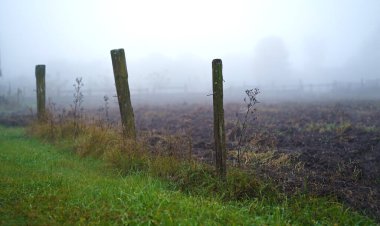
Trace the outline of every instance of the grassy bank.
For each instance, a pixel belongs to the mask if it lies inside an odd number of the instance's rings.
[[[344,208],[340,204],[323,199],[304,196],[300,196],[293,199],[286,198],[279,202],[274,202],[259,195],[255,198],[237,201],[226,201],[217,195],[191,195],[178,191],[172,183],[152,176],[146,171],[134,171],[122,174],[104,161],[88,157],[83,159],[66,148],[45,144],[36,139],[26,137],[23,129],[5,128],[0,127],[0,225],[27,225],[82,224],[97,224],[101,225],[118,224],[161,224],[208,225],[243,224],[247,225],[258,224],[282,225],[286,224],[299,225],[311,224],[368,225],[376,224],[367,218]]]

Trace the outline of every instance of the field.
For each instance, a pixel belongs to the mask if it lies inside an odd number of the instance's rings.
[[[380,215],[380,128],[380,101],[328,101],[324,102],[305,102],[299,103],[291,102],[267,104],[257,104],[257,111],[247,116],[247,131],[242,131],[241,123],[245,121],[246,106],[238,103],[226,103],[225,108],[227,144],[229,153],[228,162],[230,168],[238,167],[237,150],[242,150],[240,168],[258,177],[264,181],[271,181],[278,191],[283,193],[290,197],[295,197],[301,194],[311,197],[326,197],[330,200],[336,200],[350,208],[378,220]],[[213,154],[212,107],[204,104],[172,104],[163,106],[149,105],[139,105],[135,107],[136,124],[139,134],[139,140],[148,146],[151,153],[158,155],[163,152],[185,159],[191,159],[211,165],[213,161]],[[110,108],[107,115],[103,111],[87,109],[84,113],[84,120],[90,122],[101,120],[112,128],[120,128],[117,108]],[[21,113],[3,116],[1,120],[3,124],[16,125],[27,123],[29,119]],[[297,222],[294,224],[313,223],[310,221],[298,221],[284,217],[277,222]],[[213,223],[227,223],[232,221],[221,220]],[[269,224],[277,221],[254,221]],[[62,110],[58,106],[55,110],[58,115]],[[243,142],[239,146],[239,138],[243,135]],[[331,216],[327,216],[327,222],[332,223]],[[288,206],[279,208],[292,208]]]
[[[249,119],[247,132],[248,136],[244,158],[244,167],[250,170],[260,171],[260,175],[276,180],[283,190],[290,193],[303,190],[321,195],[329,195],[336,196],[346,204],[359,210],[364,210],[376,216],[380,216],[380,101],[343,101],[339,102],[302,103],[258,104],[256,113]],[[140,131],[149,132],[153,143],[160,142],[160,136],[168,134],[182,138],[184,144],[191,138],[192,152],[197,158],[207,162],[212,162],[213,135],[212,130],[212,106],[188,105],[176,105],[159,107],[141,107],[136,110],[137,124]],[[236,122],[238,117],[243,122],[246,109],[245,105],[233,104],[225,105],[227,142],[230,150],[230,164],[236,163],[236,154],[234,155],[238,141]],[[182,150],[188,150],[185,144]]]
[[[123,176],[102,161],[91,158],[81,158],[66,149],[58,148],[27,137],[22,129],[6,129],[0,126],[0,159],[2,163],[0,167],[0,225],[51,225],[64,224],[118,225],[122,224],[173,225],[183,224],[188,225],[223,225],[227,224],[242,225],[263,224],[278,225],[282,224],[303,225],[308,224],[323,225],[336,223],[343,225],[374,225],[374,222],[343,207],[339,203],[309,196],[298,196],[274,203],[263,197],[238,201],[224,201],[218,196],[214,194],[204,195],[190,195],[178,191],[174,185],[165,181],[151,177],[143,172],[131,172],[127,175]]]

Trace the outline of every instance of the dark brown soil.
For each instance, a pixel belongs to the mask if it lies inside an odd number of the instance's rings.
[[[244,147],[248,147],[248,151],[257,154],[270,157],[266,159],[256,159],[256,161],[246,161],[245,168],[255,171],[261,176],[270,178],[278,183],[278,187],[291,194],[295,192],[309,192],[320,195],[333,196],[344,202],[355,209],[366,212],[379,220],[380,212],[380,101],[364,101],[356,102],[348,101],[336,103],[286,103],[266,105],[258,104],[257,110],[248,122],[247,137]],[[195,105],[174,105],[162,107],[138,107],[135,112],[138,129],[158,135],[173,135],[185,137],[191,137],[192,154],[205,161],[212,162],[213,133],[212,128],[212,107]],[[226,104],[225,109],[227,141],[230,152],[230,164],[236,163],[236,155],[232,153],[237,147],[240,132],[236,125],[237,118],[243,121],[246,107],[238,104]],[[184,152],[191,152],[187,145],[181,146]],[[286,154],[286,162],[281,161]]]
[[[32,122],[33,118],[30,114],[24,111],[20,112],[17,112],[4,114],[0,113],[0,125],[12,127],[19,126],[25,126]]]

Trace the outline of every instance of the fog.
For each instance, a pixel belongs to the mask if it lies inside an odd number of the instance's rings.
[[[0,93],[13,92],[18,88],[23,89],[26,94],[33,93],[34,81],[34,68],[36,64],[47,64],[47,73],[48,95],[54,97],[56,90],[71,90],[75,77],[83,77],[85,87],[99,93],[112,95],[114,88],[110,50],[117,48],[125,48],[131,89],[132,93],[167,92],[194,92],[206,96],[211,91],[211,60],[218,57],[223,60],[225,88],[233,90],[249,87],[262,87],[262,93],[280,87],[309,87],[314,90],[322,84],[356,83],[360,85],[378,83],[380,78],[380,0],[315,0],[269,0],[265,1],[243,0],[196,0],[188,1],[162,0],[158,1],[150,0],[131,1],[121,0],[64,0],[0,0],[0,66],[1,70],[0,85]]]

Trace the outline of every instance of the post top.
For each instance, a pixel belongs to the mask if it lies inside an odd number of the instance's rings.
[[[222,64],[222,60],[220,59],[214,59],[212,62],[213,65],[218,64]]]
[[[115,49],[111,50],[111,55],[115,55],[124,53],[124,49],[122,48],[118,49]]]
[[[36,69],[39,68],[45,68],[47,66],[43,64],[38,64],[40,65],[36,65]]]

